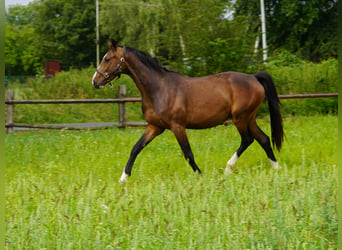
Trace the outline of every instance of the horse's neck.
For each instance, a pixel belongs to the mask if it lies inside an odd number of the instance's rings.
[[[133,79],[143,98],[148,96],[151,97],[161,88],[161,82],[162,84],[161,78],[163,77],[161,73],[160,72],[156,72],[155,70],[148,67],[134,56],[134,55],[131,54],[128,59],[127,61],[128,67],[128,71],[129,69],[128,75]]]

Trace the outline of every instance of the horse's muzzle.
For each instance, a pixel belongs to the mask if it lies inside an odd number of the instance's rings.
[[[100,86],[96,85],[95,81],[93,79],[92,82],[93,87],[94,87],[98,89],[99,87]]]
[[[104,85],[99,85],[101,84],[97,83],[95,79],[92,80],[92,85],[97,89],[105,88],[104,87]]]
[[[96,88],[98,89],[101,88],[101,87],[97,80],[96,81],[97,72],[95,72],[92,79],[92,85]]]
[[[96,85],[94,81],[93,80],[92,85],[97,89],[101,88],[97,85]]]

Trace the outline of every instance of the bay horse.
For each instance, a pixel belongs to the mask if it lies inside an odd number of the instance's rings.
[[[202,173],[195,162],[185,129],[206,129],[221,124],[230,118],[236,127],[241,137],[241,143],[239,147],[227,163],[225,173],[231,172],[238,159],[251,143],[256,139],[266,153],[273,168],[279,168],[271,146],[270,139],[259,127],[256,122],[257,111],[264,100],[267,100],[271,119],[271,127],[272,143],[280,152],[284,134],[278,96],[271,76],[264,72],[259,72],[253,75],[236,72],[226,72],[208,76],[191,78],[174,71],[170,71],[160,65],[158,61],[141,51],[125,46],[119,46],[113,38],[110,43],[110,48],[103,58],[92,79],[92,83],[95,88],[102,88],[123,73],[129,75],[134,81],[141,94],[142,100],[142,111],[147,124],[145,132],[132,149],[127,163],[120,178],[120,182],[126,182],[131,173],[134,161],[143,148],[166,129],[171,130],[175,136],[187,161],[195,172]]]

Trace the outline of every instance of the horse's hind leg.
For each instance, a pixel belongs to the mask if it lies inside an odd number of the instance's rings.
[[[232,172],[235,165],[238,159],[241,155],[248,147],[253,141],[254,140],[252,135],[250,133],[246,125],[237,123],[235,123],[236,126],[240,134],[241,138],[241,143],[239,148],[238,149],[230,159],[227,163],[225,171],[226,174],[228,174]]]
[[[255,138],[264,150],[266,153],[271,165],[274,169],[278,169],[280,168],[277,162],[272,149],[269,137],[263,132],[257,124],[255,120],[254,121],[250,123],[249,129],[254,138]]]

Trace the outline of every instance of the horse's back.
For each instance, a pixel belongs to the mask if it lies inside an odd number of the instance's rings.
[[[190,128],[202,128],[211,127],[220,124],[235,114],[248,110],[252,111],[259,107],[264,97],[264,91],[262,86],[253,75],[235,72],[225,72],[214,75],[196,78],[184,78],[180,88],[181,95],[184,99],[186,116],[186,126]]]
[[[236,102],[240,102],[246,104],[256,101],[258,102],[264,100],[264,88],[254,75],[244,73],[236,72],[225,72],[209,76],[196,78],[188,78],[192,80],[187,80],[189,83],[188,91],[188,95],[190,100],[193,98],[200,100],[209,102],[211,99],[214,103],[216,99],[217,100],[228,102],[228,105],[232,105]]]

